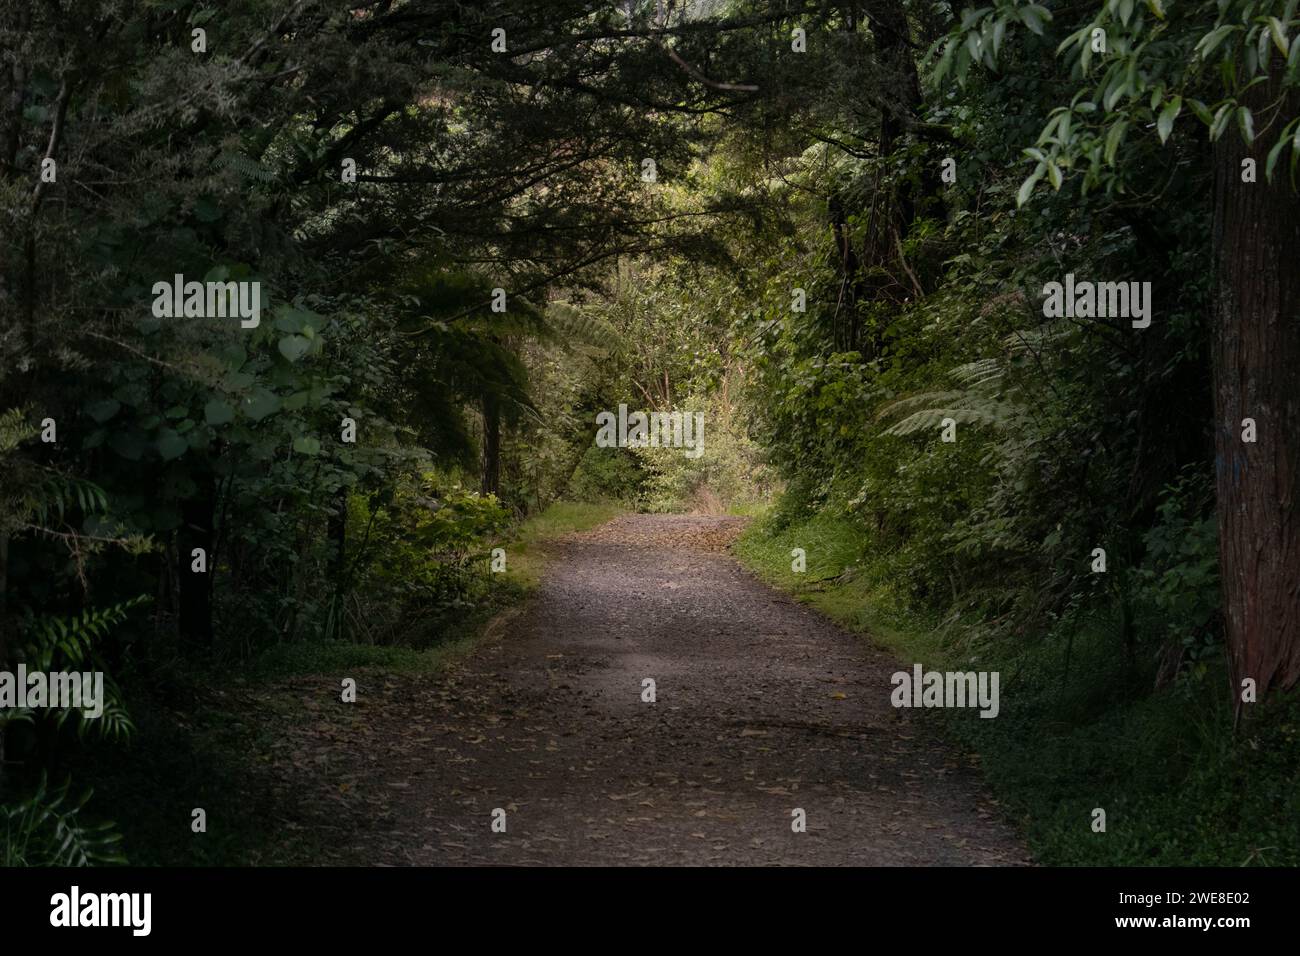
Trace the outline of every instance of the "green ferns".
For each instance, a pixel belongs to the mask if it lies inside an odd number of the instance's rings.
[[[89,609],[70,617],[40,617],[33,620],[27,629],[29,638],[22,648],[22,657],[29,671],[58,671],[105,670],[105,663],[92,645],[103,639],[111,628],[125,621],[130,609],[145,602],[147,597],[142,595],[103,609]],[[58,710],[54,718],[60,727],[71,717],[76,717],[78,734],[84,736],[90,734],[114,741],[125,741],[134,729],[117,686],[106,674],[102,716],[92,721],[85,719],[75,707]],[[10,722],[25,722],[33,720],[35,715],[30,709],[12,709],[0,716],[0,731]]]
[[[127,862],[120,849],[121,836],[110,822],[90,824],[82,820],[82,812],[93,792],[88,790],[74,800],[69,797],[69,783],[51,789],[43,774],[33,793],[15,803],[0,806],[0,866],[53,866],[62,867],[100,865]]]

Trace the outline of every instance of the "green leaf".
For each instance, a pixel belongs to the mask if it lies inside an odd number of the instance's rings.
[[[1104,152],[1104,162],[1108,165],[1113,165],[1117,151],[1125,135],[1128,123],[1124,120],[1112,126],[1107,135]]]
[[[189,446],[188,442],[174,430],[169,428],[164,428],[159,432],[159,436],[156,442],[156,446],[159,453],[164,460],[172,460],[178,457],[188,450]]]
[[[1047,173],[1049,181],[1055,191],[1059,191],[1063,182],[1063,178],[1059,168],[1054,161],[1048,161],[1047,166]]]
[[[1269,17],[1269,28],[1275,46],[1284,57],[1288,56],[1289,52],[1289,40],[1286,34],[1286,27],[1277,17]]]
[[[1295,132],[1292,141],[1292,146],[1290,162],[1290,174],[1292,187],[1296,189],[1296,177],[1297,167],[1300,162],[1300,123],[1297,123]],[[1300,49],[1300,43],[1296,46]]]
[[[1267,155],[1265,173],[1267,181],[1271,182],[1272,180],[1274,169],[1283,149],[1288,145],[1289,140],[1285,129],[1283,133],[1278,139]],[[1293,121],[1291,126],[1297,126],[1297,122]]]
[[[1182,108],[1182,100],[1181,96],[1175,96],[1164,108],[1158,117],[1157,126],[1158,135],[1162,144],[1166,142],[1172,131],[1174,123]]]
[[[976,9],[966,8],[962,14],[962,19],[960,28],[963,32],[972,29],[978,20],[993,9],[989,7],[983,7]]]
[[[296,333],[301,332],[306,328],[310,328],[316,331],[322,330],[328,321],[325,317],[311,310],[288,304],[283,304],[275,308],[273,326],[278,331],[289,333]]]
[[[1187,102],[1196,116],[1208,127],[1213,124],[1213,115],[1207,106],[1201,101],[1197,99],[1188,99]]]
[[[87,412],[96,423],[103,423],[117,414],[121,407],[121,403],[112,399],[105,399],[91,404],[86,408]]]
[[[1255,27],[1258,32],[1256,45],[1253,51],[1247,51],[1255,54],[1256,62],[1252,64],[1250,55],[1246,59],[1247,74],[1255,74],[1257,65],[1267,70],[1268,63],[1271,58],[1270,44],[1271,40],[1271,31],[1265,27]]]
[[[206,403],[204,410],[204,417],[207,424],[214,426],[225,425],[234,419],[234,408],[224,400],[218,399],[213,399]]]
[[[244,399],[244,410],[246,415],[255,422],[279,410],[281,403],[279,397],[273,393],[263,388],[259,388]]]
[[[1210,55],[1221,42],[1238,28],[1232,25],[1226,25],[1217,28],[1206,35],[1198,42],[1195,51],[1203,60],[1208,59]]]
[[[280,352],[290,363],[295,362],[305,354],[311,345],[310,340],[303,336],[295,334],[280,339],[278,346]]]
[[[1030,5],[1019,10],[1021,21],[1036,35],[1042,35],[1044,22],[1051,19],[1051,13],[1039,5]]]
[[[1233,103],[1225,103],[1219,109],[1215,116],[1210,129],[1210,137],[1211,141],[1217,141],[1222,134],[1233,114]]]
[[[1250,109],[1244,106],[1238,108],[1236,115],[1240,132],[1243,138],[1248,145],[1253,145],[1255,138],[1255,132],[1254,128],[1253,115]]]
[[[311,455],[317,455],[320,451],[321,445],[317,438],[310,436],[301,436],[294,439],[293,444],[293,450],[302,454]]]
[[[132,461],[138,461],[142,456],[146,443],[142,434],[136,430],[132,429],[127,431],[115,431],[109,439],[109,445],[119,456]]]
[[[1023,182],[1019,189],[1017,196],[1017,206],[1020,207],[1027,201],[1037,183],[1041,180],[1046,170],[1046,164],[1040,162],[1033,173]]]
[[[954,39],[949,41],[945,47],[944,51],[934,70],[934,80],[937,84],[946,76],[950,69],[954,53],[957,47],[958,41]]]
[[[1128,85],[1126,81],[1118,78],[1117,73],[1115,83],[1106,96],[1104,100],[1104,105],[1107,112],[1112,111],[1117,102],[1128,90]]]

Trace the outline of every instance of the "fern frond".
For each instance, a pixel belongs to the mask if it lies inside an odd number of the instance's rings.
[[[215,163],[219,166],[232,169],[245,178],[264,183],[274,182],[278,175],[259,162],[242,153],[225,150],[218,154]]]
[[[127,862],[119,847],[122,838],[112,823],[86,824],[79,817],[93,792],[88,789],[76,800],[69,800],[70,781],[51,789],[43,773],[33,792],[25,798],[15,803],[0,806],[0,864],[6,867],[25,866],[49,866],[79,867]]]
[[[934,406],[938,404],[951,402],[963,397],[963,393],[959,391],[945,391],[920,393],[887,403],[878,410],[875,420],[880,421],[902,415],[908,415],[919,410]]]
[[[28,423],[26,416],[28,412],[28,408],[11,408],[0,414],[0,453],[11,451],[17,447],[20,443],[37,434],[37,429]]]
[[[620,338],[618,333],[610,324],[589,312],[565,303],[554,303],[547,310],[546,319],[549,329],[559,338],[569,344],[593,346],[603,351],[614,351],[619,346]]]
[[[979,360],[953,368],[949,373],[955,381],[969,388],[974,388],[995,382],[1001,378],[1005,371],[1005,367],[999,358],[993,357]]]
[[[941,425],[944,419],[951,419],[960,424],[976,424],[997,427],[1005,427],[1018,417],[1019,411],[1018,407],[1001,403],[988,403],[965,407],[928,408],[915,412],[886,430],[885,434],[903,436]]]
[[[108,506],[107,494],[97,484],[81,478],[49,472],[32,485],[27,494],[29,510],[39,524],[62,520],[73,504],[85,515],[105,512]]]

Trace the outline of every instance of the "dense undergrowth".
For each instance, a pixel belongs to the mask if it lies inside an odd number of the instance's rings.
[[[1296,865],[1300,860],[1300,700],[1293,696],[1270,702],[1268,712],[1234,729],[1234,716],[1225,702],[1223,665],[1211,666],[1153,691],[1159,662],[1148,648],[1128,662],[1116,614],[1101,610],[1025,637],[979,637],[978,620],[909,610],[891,556],[874,552],[870,540],[854,522],[822,513],[802,523],[783,524],[769,511],[747,529],[734,548],[740,559],[769,582],[890,651],[909,672],[914,663],[942,671],[998,671],[1001,676],[1001,708],[996,719],[981,719],[975,710],[936,710],[929,712],[963,748],[975,754],[991,787],[1025,834],[1036,861],[1048,865]],[[807,551],[807,571],[792,572],[790,552],[797,547]],[[1106,832],[1092,832],[1093,809],[1106,810]]]
[[[481,542],[504,548],[506,570],[494,574],[482,560],[472,572],[482,580],[463,588],[477,595],[473,605],[464,604],[454,620],[433,615],[403,642],[364,643],[326,637],[267,645],[238,665],[212,658],[201,666],[125,673],[122,686],[132,702],[133,734],[126,746],[97,745],[75,754],[66,768],[80,787],[93,790],[93,798],[78,825],[88,829],[113,823],[109,832],[120,837],[107,861],[138,865],[247,865],[310,859],[313,841],[330,840],[332,835],[299,828],[289,819],[275,763],[268,756],[284,722],[304,719],[291,696],[277,691],[306,681],[323,689],[322,707],[338,697],[342,679],[406,675],[429,677],[473,649],[492,618],[522,602],[537,585],[546,560],[544,543],[566,533],[593,527],[621,512],[615,504],[559,502]],[[210,824],[202,835],[191,832],[191,810],[203,807]]]

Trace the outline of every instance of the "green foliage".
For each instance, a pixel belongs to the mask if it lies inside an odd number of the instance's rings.
[[[711,514],[726,513],[734,508],[766,499],[772,484],[771,472],[761,463],[759,449],[746,433],[740,410],[719,394],[710,398],[690,397],[675,409],[683,415],[700,416],[701,430],[694,437],[698,443],[695,450],[662,446],[632,448],[631,452],[641,463],[646,475],[641,504],[649,511],[693,510]]]
[[[103,609],[90,609],[70,618],[44,616],[32,618],[22,629],[26,635],[18,650],[18,656],[30,671],[53,672],[105,671],[109,663],[95,645],[106,638],[110,630],[126,620],[130,609],[146,602],[147,596],[141,596]],[[81,709],[68,707],[44,712],[60,727],[71,717],[80,735],[92,734],[123,743],[130,735],[133,728],[121,690],[111,676],[105,675],[102,713],[94,719],[86,718]],[[9,723],[32,722],[38,714],[30,708],[8,708],[0,716],[0,733]]]
[[[863,632],[902,661],[919,661],[928,669],[1000,671],[1002,708],[997,720],[981,720],[973,712],[955,709],[924,712],[978,757],[980,766],[1011,815],[1021,821],[1035,859],[1043,865],[1139,866],[1156,865],[1294,865],[1300,858],[1300,831],[1294,824],[1300,805],[1300,700],[1280,697],[1250,725],[1234,731],[1233,716],[1217,687],[1224,677],[1222,663],[1204,662],[1207,679],[1150,691],[1157,664],[1152,656],[1135,673],[1119,654],[1116,615],[1100,611],[1062,624],[1052,634],[1030,641],[982,636],[978,630],[916,611],[890,556],[877,551],[855,521],[823,512],[805,522],[782,525],[770,514],[749,526],[734,551],[761,576],[844,625]],[[1100,804],[1106,809],[1108,829],[1103,839],[1090,830],[1091,810]],[[1172,511],[1195,504],[1198,480],[1189,480]],[[807,572],[791,572],[790,548],[807,550]]]
[[[25,866],[62,867],[101,865],[126,862],[119,846],[122,838],[109,823],[87,823],[83,818],[83,811],[92,794],[88,789],[75,801],[70,798],[67,783],[55,788],[50,788],[43,774],[38,785],[30,795],[14,803],[0,806],[0,866],[11,867]]]
[[[1217,521],[1213,509],[1213,491],[1205,474],[1190,474],[1166,489],[1166,497],[1158,508],[1159,520],[1145,533],[1146,563],[1137,572],[1137,595],[1139,603],[1150,610],[1162,628],[1167,641],[1175,641],[1196,677],[1203,678],[1215,661],[1223,657],[1219,621],[1221,595],[1219,578]]]
[[[577,499],[587,501],[598,501],[607,500],[631,503],[640,500],[646,478],[644,467],[637,455],[628,450],[615,448],[600,448],[593,444],[585,451],[569,481],[568,490]]]
[[[1300,85],[1300,56],[1291,40],[1300,24],[1292,1],[1212,0],[1166,8],[1159,0],[1108,0],[1069,25],[1055,52],[1069,58],[1075,94],[1051,112],[1035,144],[1023,152],[1035,166],[1018,190],[1017,204],[1023,204],[1044,177],[1058,191],[1070,171],[1082,172],[1081,193],[1099,188],[1123,194],[1136,184],[1129,178],[1142,144],[1134,142],[1144,130],[1154,130],[1161,146],[1171,139],[1180,116],[1198,120],[1212,141],[1217,141],[1231,128],[1249,148],[1266,125],[1272,134],[1263,170],[1271,182],[1285,156],[1293,186],[1300,166],[1300,117],[1277,112],[1277,103],[1269,104],[1267,117],[1257,118],[1245,98],[1249,89],[1273,80],[1282,88]],[[965,86],[971,66],[999,69],[1004,39],[1023,26],[1041,38],[1053,16],[1040,5],[1013,0],[992,7],[964,10],[960,23],[934,45],[931,81],[938,85],[952,75]]]
[[[350,501],[350,526],[357,530],[357,537],[344,552],[352,555],[348,574],[354,581],[347,593],[366,596],[362,604],[355,597],[346,607],[346,633],[367,643],[428,643],[465,613],[490,604],[493,594],[488,563],[488,545],[511,525],[511,514],[493,497],[468,493],[455,486],[440,490],[441,478],[430,472],[401,485],[391,498],[371,504],[357,497]]]

